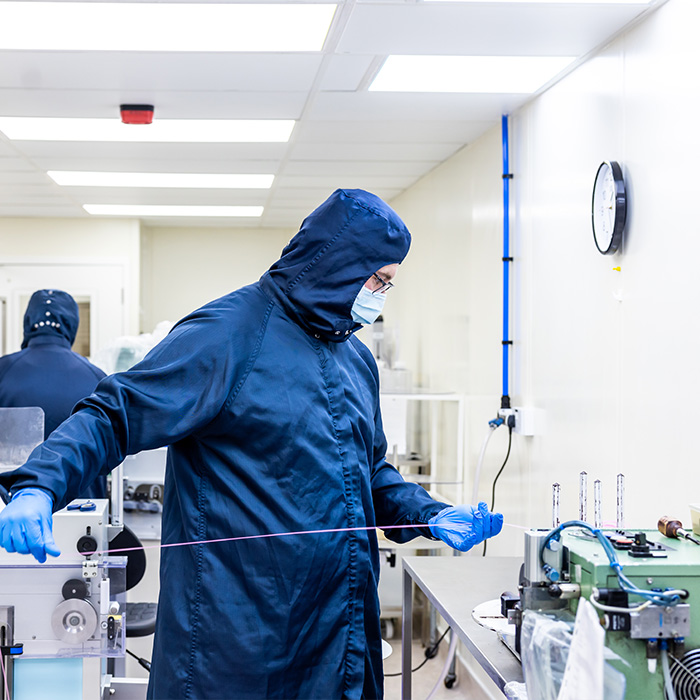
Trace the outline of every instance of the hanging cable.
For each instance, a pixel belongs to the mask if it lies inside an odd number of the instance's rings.
[[[427,698],[427,700],[433,700],[435,694],[446,677],[452,662],[452,660],[456,652],[457,642],[458,638],[456,634],[453,633],[450,641],[450,645],[448,649],[447,658],[437,681]]]
[[[506,456],[500,468],[493,481],[492,486],[491,512],[494,512],[495,504],[496,484],[508,461],[510,455],[512,442],[512,435],[513,427],[509,423],[508,428],[508,444]],[[484,540],[482,556],[486,556],[487,546],[488,540]]]
[[[488,444],[496,429],[505,423],[501,417],[489,421],[489,428],[483,442],[477,463],[474,479],[472,493],[471,503],[474,504],[478,503],[478,488],[483,462]]]
[[[138,656],[129,650],[125,649],[126,653],[128,654],[138,661],[139,665],[146,669],[150,674],[151,668],[151,662],[145,659]]]
[[[495,500],[496,488],[497,482],[499,478],[505,467],[510,455],[512,443],[512,434],[513,428],[510,426],[508,426],[508,436],[509,434],[507,452],[504,461],[495,478],[492,485],[492,492],[491,507],[490,509],[493,513],[495,506]]]
[[[449,626],[442,634],[436,642],[425,649],[425,659],[417,666],[410,671],[414,673],[425,665],[427,661],[433,658],[437,655],[439,649],[439,645],[450,630]],[[397,673],[387,673],[383,675],[386,677],[393,677],[402,676],[402,671]]]

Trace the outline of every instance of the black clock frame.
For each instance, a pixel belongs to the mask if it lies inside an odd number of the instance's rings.
[[[627,201],[626,190],[621,168],[618,162],[614,161],[604,161],[598,168],[594,181],[591,209],[591,216],[593,236],[596,247],[601,254],[607,255],[614,254],[620,247],[622,240],[622,235],[625,227],[627,208]],[[596,234],[595,221],[595,199],[596,185],[601,172],[606,165],[610,167],[615,185],[615,223],[609,246],[605,251],[600,248]]]

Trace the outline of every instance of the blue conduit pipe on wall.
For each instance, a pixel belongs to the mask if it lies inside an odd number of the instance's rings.
[[[503,326],[502,353],[502,387],[501,408],[511,408],[509,392],[509,349],[513,342],[509,338],[509,282],[510,265],[513,259],[510,255],[509,224],[509,185],[513,175],[509,172],[508,137],[508,115],[502,115],[503,190]]]
[[[509,305],[510,265],[513,259],[510,255],[509,224],[509,185],[513,176],[509,171],[508,140],[508,115],[502,115],[503,199],[503,310],[502,363],[502,386],[501,409],[498,413],[497,417],[489,421],[488,428],[477,463],[474,478],[472,496],[472,502],[476,503],[478,499],[479,481],[487,446],[492,435],[501,425],[507,425],[509,432],[509,443],[508,452],[501,468],[494,480],[492,490],[492,502],[495,498],[495,492],[496,482],[507,462],[510,454],[510,437],[515,425],[515,417],[511,410],[511,402],[509,394],[509,346],[513,345],[509,337]],[[486,543],[484,543],[483,555],[486,555]]]

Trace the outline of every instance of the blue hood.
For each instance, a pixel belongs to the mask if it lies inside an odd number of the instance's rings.
[[[26,348],[31,339],[41,336],[53,336],[62,338],[68,341],[71,347],[75,339],[79,323],[79,312],[77,303],[69,294],[63,291],[52,289],[46,289],[35,292],[30,299],[24,318],[24,335],[22,349]]]
[[[352,320],[351,308],[360,289],[373,273],[386,265],[402,262],[409,251],[411,236],[403,221],[388,205],[375,195],[362,190],[343,190],[339,189],[305,219],[299,231],[284,249],[281,257],[263,276],[263,286],[277,298],[291,317],[308,331],[327,340],[336,342],[348,339],[351,332],[362,327]]]

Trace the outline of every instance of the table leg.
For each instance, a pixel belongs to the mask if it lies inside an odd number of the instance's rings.
[[[402,627],[402,669],[401,700],[411,700],[412,688],[411,689],[412,677],[411,671],[412,663],[412,637],[413,595],[413,581],[408,572],[404,568],[403,575]]]

